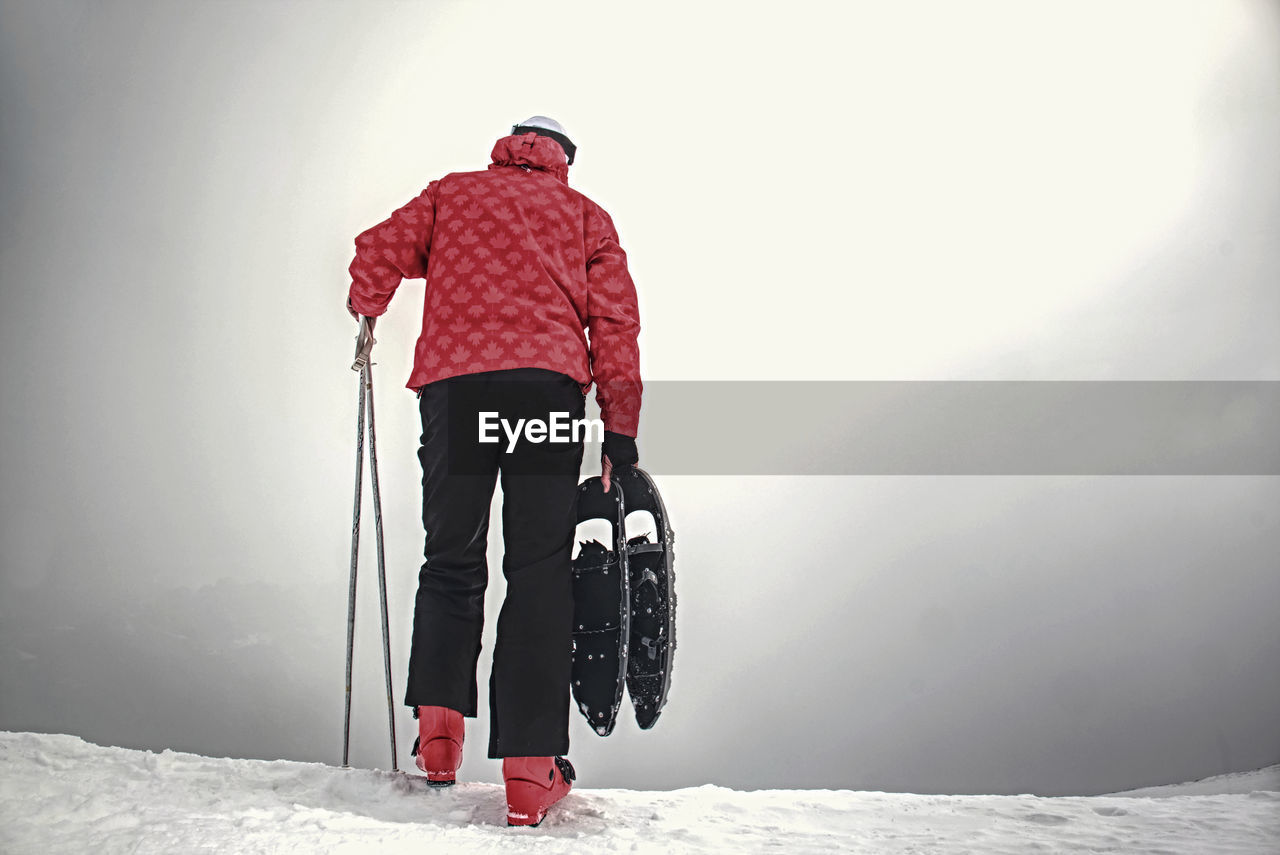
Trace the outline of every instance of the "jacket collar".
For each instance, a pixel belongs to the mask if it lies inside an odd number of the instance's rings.
[[[544,171],[566,184],[568,183],[568,168],[566,155],[558,143],[550,138],[530,132],[522,135],[511,135],[501,138],[496,142],[492,151],[490,169],[508,166],[521,166]]]

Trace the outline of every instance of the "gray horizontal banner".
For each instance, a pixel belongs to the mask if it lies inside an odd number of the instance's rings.
[[[934,381],[651,381],[645,387],[639,442],[642,466],[656,474],[845,475],[1280,475],[1280,381],[1072,382]],[[598,445],[587,450],[598,457]]]

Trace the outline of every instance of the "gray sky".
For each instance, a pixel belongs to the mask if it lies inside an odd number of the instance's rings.
[[[491,4],[5,2],[0,51],[1,320],[0,728],[69,731],[103,743],[337,762],[341,725],[341,679],[356,387],[348,367],[354,330],[342,306],[353,237],[446,171],[484,167],[492,141],[529,114],[555,115],[580,146],[571,181],[614,214],[641,294],[643,371],[652,380],[1280,380],[1280,12],[1266,2],[789,4],[749,15],[648,3],[643,13],[591,4]],[[696,477],[658,474],[679,532],[680,646],[671,705],[652,733],[627,725],[600,741],[575,717],[573,756],[588,786],[834,786],[913,791],[1087,793],[1179,780],[1280,762],[1278,499],[1276,477]],[[406,282],[378,332],[378,412],[398,694],[420,552],[416,401],[402,388],[421,316],[421,284]],[[354,763],[386,765],[372,575],[364,570]],[[495,780],[483,718],[470,727],[465,775]],[[699,443],[734,425],[693,425]]]

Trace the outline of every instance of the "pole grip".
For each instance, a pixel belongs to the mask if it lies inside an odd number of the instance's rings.
[[[374,322],[372,318],[361,315],[359,333],[357,339],[355,357],[352,366],[353,371],[360,372],[369,364],[372,345],[376,343],[372,333]]]

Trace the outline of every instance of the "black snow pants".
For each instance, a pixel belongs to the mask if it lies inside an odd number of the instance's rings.
[[[567,442],[533,442],[521,435],[510,452],[507,432],[496,427],[497,443],[480,443],[480,414],[493,413],[513,427],[520,418],[550,422],[553,412],[582,419],[585,399],[580,385],[569,376],[543,369],[524,368],[459,376],[423,386],[420,402],[423,429],[419,454],[423,472],[424,558],[416,598],[406,704],[447,706],[470,718],[477,715],[476,671],[484,620],[484,596],[488,579],[486,552],[490,509],[496,479],[501,475],[506,598],[500,612],[490,680],[490,757],[553,756],[568,753],[573,602],[570,564],[578,480],[583,452],[582,438]]]

